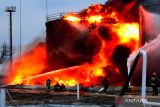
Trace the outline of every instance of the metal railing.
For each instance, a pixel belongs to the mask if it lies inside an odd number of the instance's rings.
[[[52,21],[63,18],[65,15],[70,14],[78,14],[78,12],[60,12],[62,13],[58,13],[52,14],[47,16],[47,20],[45,21],[49,22],[47,21]]]
[[[49,21],[58,20],[56,19],[60,19],[67,13],[65,12],[61,13],[57,13],[53,14],[47,16],[47,22]]]

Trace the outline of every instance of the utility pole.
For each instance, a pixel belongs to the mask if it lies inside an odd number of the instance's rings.
[[[12,49],[13,51],[12,47],[13,49],[12,44],[12,12],[16,12],[16,7],[14,6],[9,6],[11,7],[6,7],[5,10],[5,12],[9,12],[9,19],[10,25],[9,29],[10,33],[10,62],[12,66]]]
[[[46,0],[46,23],[48,20],[48,0]]]
[[[21,16],[22,11],[21,13],[22,5],[22,4],[21,0],[20,1],[20,59],[21,57],[21,35],[22,33],[21,30],[22,32],[22,28],[21,24],[22,20],[21,21],[22,17],[21,19],[22,14]]]

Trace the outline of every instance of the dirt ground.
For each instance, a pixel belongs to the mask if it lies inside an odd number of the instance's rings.
[[[88,104],[103,105],[111,105],[115,100],[115,96],[113,95],[107,95],[103,93],[104,94],[94,93],[84,93],[84,95],[82,96],[80,96],[80,100],[78,102],[77,99],[76,93],[75,91],[57,92],[51,92],[49,93],[45,91],[47,90],[35,90],[13,89],[9,89],[9,92],[13,99],[13,102],[8,96],[7,99],[7,105],[13,106],[15,102],[18,105],[28,105],[41,104],[45,103],[46,104],[58,104],[71,105],[75,103],[80,102],[84,104]]]
[[[15,86],[10,86],[10,88],[8,88],[8,91],[12,98],[12,99],[7,95],[7,105],[10,106],[14,106],[15,104],[19,106],[26,105],[33,105],[46,104],[50,104],[69,105],[76,105],[74,104],[83,105],[100,105],[98,106],[105,105],[113,105],[115,102],[115,100],[118,95],[119,91],[115,90],[113,87],[109,88],[107,93],[99,93],[94,91],[94,92],[89,91],[80,96],[80,100],[77,100],[76,90],[75,89],[64,92],[54,92],[52,91],[48,93],[44,87],[36,87],[36,88],[32,86],[28,88],[25,88],[25,86],[16,86],[16,89]],[[160,92],[158,96],[152,96],[152,90],[149,88],[147,88],[147,97],[148,101],[159,102],[160,104]],[[132,88],[132,92],[131,90],[130,93],[126,93],[127,96],[128,94],[127,98],[129,97],[133,98],[133,96],[140,96],[141,94],[140,90],[142,89],[140,88]]]

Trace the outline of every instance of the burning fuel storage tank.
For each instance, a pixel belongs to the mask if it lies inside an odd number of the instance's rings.
[[[139,11],[140,15],[140,44],[142,47],[147,53],[147,82],[149,81],[149,77],[151,76],[153,72],[156,72],[159,77],[160,75],[160,43],[158,41],[160,40],[160,36],[158,36],[160,33],[160,0],[144,0],[140,5]],[[136,68],[134,78],[133,76],[134,81],[132,81],[133,85],[141,85],[142,71],[142,59],[139,61]]]
[[[140,33],[141,33],[140,35],[141,41],[140,41],[142,45],[144,45],[146,41],[147,42],[148,42],[156,38],[157,36],[160,32],[160,23],[159,25],[160,21],[160,0],[146,0],[140,4],[140,9],[139,7],[140,11]]]
[[[99,44],[98,38],[96,36],[92,38],[93,40],[94,38],[95,42],[93,42],[88,45],[87,44],[89,36],[88,37],[90,29],[86,27],[86,28],[82,30],[82,28],[73,25],[68,21],[67,21],[62,18],[54,20],[47,21],[46,23],[46,44],[47,62],[48,68],[52,70],[57,69],[73,66],[78,65],[80,65],[87,62],[90,63],[94,54],[98,54],[96,53],[100,51],[95,51],[95,46],[96,48],[96,49],[100,49]]]

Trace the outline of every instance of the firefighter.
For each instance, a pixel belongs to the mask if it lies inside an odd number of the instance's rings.
[[[49,76],[48,79],[46,81],[47,92],[50,92],[51,88],[51,80]]]
[[[106,76],[105,76],[102,81],[101,84],[102,82],[103,88],[104,88],[102,92],[104,92],[104,94],[107,90],[109,86],[108,80]]]
[[[157,75],[156,72],[153,72],[152,77],[151,75],[149,83],[153,90],[153,95],[158,95],[158,86],[159,80]]]
[[[66,91],[66,88],[64,84],[62,82],[61,87],[62,92],[63,91]]]
[[[54,86],[54,92],[59,92],[66,91],[66,87],[65,87],[64,83],[61,83],[61,85],[58,81]]]
[[[54,92],[60,92],[61,90],[61,86],[59,82],[57,82],[54,86]]]
[[[80,83],[79,86],[79,90],[80,96],[85,96],[86,95],[86,91],[87,91],[85,87],[84,87],[82,83]]]

